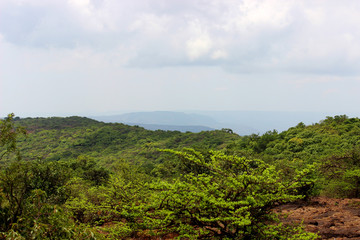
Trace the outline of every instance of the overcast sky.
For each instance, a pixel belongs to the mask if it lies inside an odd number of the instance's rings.
[[[180,110],[255,110],[278,111],[313,111],[360,112],[360,1],[356,0],[210,0],[0,0],[0,116],[12,112],[21,116],[38,116],[104,114],[129,111]]]

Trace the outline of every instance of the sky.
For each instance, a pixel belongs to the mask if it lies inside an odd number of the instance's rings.
[[[113,113],[141,111],[226,110],[276,111],[322,111],[345,113],[360,113],[360,1],[354,0],[137,0],[0,0],[0,117],[12,112],[19,116],[103,115]]]

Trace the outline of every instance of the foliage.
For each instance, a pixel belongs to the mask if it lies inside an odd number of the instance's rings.
[[[75,171],[74,175],[76,175],[80,177],[85,180],[87,180],[92,183],[92,184],[97,186],[101,185],[106,184],[110,177],[110,174],[108,170],[107,170],[103,167],[98,166],[94,159],[85,155],[80,155],[77,159],[73,161],[69,161],[69,167]]]
[[[346,196],[351,197],[360,198],[360,149],[357,147],[350,151],[341,155],[337,155],[331,156],[322,160],[320,167],[321,172],[327,181],[326,182],[328,185],[326,189],[325,194],[338,197]]]
[[[11,226],[11,230],[4,234],[8,239],[10,235],[16,234],[27,239],[96,239],[91,232],[87,232],[86,230],[78,231],[69,217],[71,216],[59,206],[47,203],[46,198],[47,197],[45,192],[41,190],[34,190],[28,198],[27,198],[21,219]]]
[[[73,238],[82,239],[92,239],[92,233],[85,230],[78,230],[73,221],[69,218],[70,214],[65,211],[56,204],[65,202],[67,196],[66,185],[69,175],[63,165],[59,163],[36,161],[27,161],[21,160],[21,155],[17,148],[17,138],[20,133],[24,133],[22,128],[15,127],[12,114],[4,121],[0,122],[1,136],[0,134],[1,146],[5,148],[2,153],[2,157],[7,156],[9,159],[0,170],[0,239],[69,239]],[[10,159],[12,151],[17,153],[14,159]]]
[[[187,169],[182,177],[172,182],[162,181],[152,184],[152,189],[158,192],[154,201],[154,213],[148,213],[150,217],[156,219],[161,231],[177,232],[181,237],[194,238],[198,237],[240,239],[269,239],[270,230],[274,226],[266,224],[274,218],[270,211],[275,205],[295,200],[304,197],[297,194],[297,189],[311,183],[302,181],[311,170],[307,169],[300,171],[291,181],[283,182],[280,178],[281,172],[259,160],[251,160],[235,156],[226,155],[218,151],[210,151],[207,157],[198,152],[187,148],[183,152],[171,150],[164,150],[176,154],[180,158],[182,163]]]
[[[229,129],[191,133],[146,130],[140,127],[114,123],[104,123],[82,117],[56,118],[32,118],[20,119],[11,114],[0,122],[0,226],[2,233],[0,238],[41,239],[142,238],[154,236],[186,238],[277,239],[313,239],[317,236],[305,232],[300,226],[287,226],[276,222],[276,216],[270,211],[274,206],[308,196],[322,194],[339,197],[360,197],[360,120],[343,115],[327,118],[321,122],[306,126],[303,122],[283,132],[269,131],[261,135],[238,136]],[[160,152],[156,149],[169,149]]]
[[[286,176],[292,176],[296,169],[301,169],[305,167],[309,164],[315,163],[318,169],[316,178],[318,179],[315,184],[313,195],[319,194],[335,197],[359,197],[360,187],[357,181],[357,177],[356,173],[360,168],[360,118],[350,118],[345,115],[329,117],[322,121],[308,126],[302,123],[281,133],[274,131],[265,133],[261,136],[255,134],[243,137],[237,140],[232,144],[228,145],[226,149],[228,153],[235,154],[240,154],[249,158],[259,158],[273,165],[287,173]]]
[[[14,116],[13,112],[7,116],[4,120],[0,120],[0,160],[2,160],[4,156],[8,155],[11,153],[16,153],[17,158],[20,159],[20,153],[17,148],[17,140],[18,136],[26,133],[24,128],[20,127],[15,127],[14,120],[13,122]]]

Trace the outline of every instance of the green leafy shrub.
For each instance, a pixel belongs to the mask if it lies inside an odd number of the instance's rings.
[[[182,152],[170,150],[164,150],[178,156],[187,171],[178,179],[174,181],[160,181],[152,185],[153,191],[158,193],[154,195],[153,206],[154,211],[148,213],[149,217],[155,220],[158,225],[157,231],[165,233],[170,231],[178,233],[182,237],[191,238],[204,237],[208,238],[251,239],[268,239],[270,230],[275,227],[271,224],[267,224],[274,219],[271,210],[276,205],[296,200],[305,197],[297,194],[297,190],[308,183],[303,180],[310,170],[306,168],[300,172],[291,180],[285,182],[281,181],[281,172],[259,160],[251,160],[235,156],[226,155],[218,151],[212,151],[206,156],[192,149],[186,149]],[[308,239],[312,239],[310,235]]]
[[[75,223],[70,219],[71,215],[59,206],[48,203],[46,193],[41,190],[33,190],[24,204],[23,210],[21,215],[16,222],[10,225],[10,229],[0,235],[1,238],[8,239],[82,239],[95,239],[94,234],[86,229],[85,228],[81,229],[75,226]]]

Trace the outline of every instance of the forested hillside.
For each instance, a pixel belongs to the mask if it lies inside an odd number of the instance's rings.
[[[344,197],[360,197],[359,189],[360,185],[360,118],[352,118],[342,115],[343,116],[328,117],[320,122],[312,125],[306,126],[302,123],[283,132],[270,131],[260,136],[256,135],[252,135],[241,138],[231,145],[227,147],[230,153],[251,157],[260,158],[276,166],[283,171],[287,171],[290,176],[294,169],[298,169],[309,164],[315,164],[317,171],[316,192],[331,196]]]
[[[29,134],[19,138],[19,149],[25,158],[31,159],[35,159],[39,158],[52,161],[77,159],[79,156],[84,157],[93,158],[100,165],[107,166],[111,168],[111,164],[119,159],[122,159],[134,164],[146,165],[147,167],[154,166],[159,159],[160,153],[154,150],[157,148],[168,149],[180,149],[184,147],[191,147],[197,149],[221,149],[238,138],[238,135],[230,133],[226,130],[220,131],[204,131],[200,133],[182,133],[178,131],[164,131],[160,130],[154,131],[146,130],[142,127],[125,125],[120,123],[104,123],[86,118],[76,117],[70,117],[66,118],[52,118],[22,119],[15,122],[20,125],[26,128]]]
[[[300,225],[285,225],[278,221],[276,215],[272,210],[275,206],[314,196],[343,197],[360,197],[360,119],[343,116],[328,117],[319,123],[307,126],[302,123],[283,132],[269,131],[262,135],[239,136],[228,129],[196,133],[172,131],[150,131],[140,127],[114,123],[105,123],[82,117],[56,118],[15,118],[11,115],[1,121],[0,135],[1,159],[0,188],[1,192],[0,229],[2,239],[122,239],[165,238],[258,239],[317,239],[316,234],[305,232]]]

